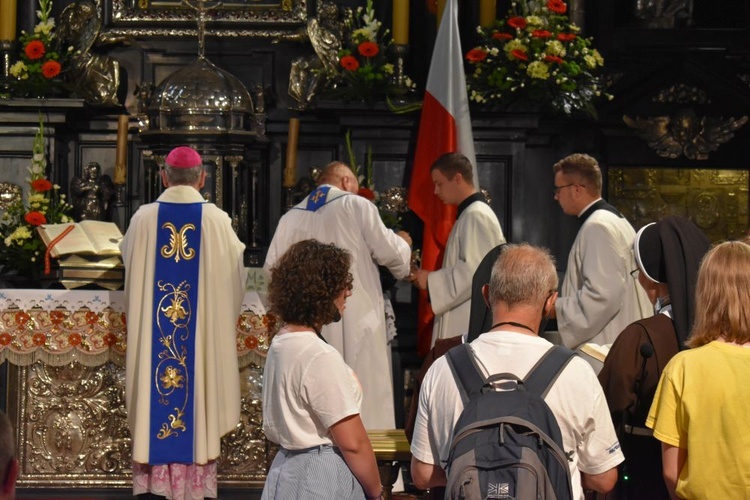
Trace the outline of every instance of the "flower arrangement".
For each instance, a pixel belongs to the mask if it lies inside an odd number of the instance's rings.
[[[30,188],[27,200],[17,199],[10,205],[0,219],[0,262],[3,274],[15,269],[19,275],[26,277],[41,276],[44,260],[45,246],[36,229],[39,225],[72,222],[69,214],[72,207],[65,201],[65,195],[59,192],[60,186],[50,182],[45,175],[47,164],[45,153],[45,144],[43,123],[40,114],[40,122],[38,131],[33,142],[33,154],[30,167],[28,169],[30,176],[27,180]]]
[[[19,60],[12,65],[9,70],[11,75],[16,79],[11,88],[14,95],[33,97],[46,97],[59,93],[62,87],[62,74],[65,61],[72,47],[65,51],[60,46],[60,41],[54,32],[55,26],[55,19],[51,17],[52,5],[52,0],[39,0],[40,9],[36,11],[39,22],[35,27],[33,33],[22,32],[19,41],[22,48]]]
[[[382,23],[376,19],[372,0],[367,0],[365,7],[359,7],[355,10],[350,10],[344,21],[345,34],[338,54],[340,70],[336,74],[328,76],[331,94],[345,99],[371,101],[375,98],[399,95],[404,89],[396,86],[391,82],[394,75],[394,65],[388,60],[387,53],[392,42],[389,29],[381,30]],[[413,89],[417,85],[405,76],[406,89]]]
[[[481,42],[465,55],[471,70],[467,72],[467,84],[470,100],[482,104],[498,104],[505,105],[520,101],[547,107],[554,111],[568,114],[582,110],[596,117],[593,101],[601,95],[613,97],[603,92],[598,74],[604,63],[602,56],[592,45],[592,39],[579,36],[580,29],[568,20],[567,5],[563,0],[514,0],[506,17],[485,28],[477,27]]]

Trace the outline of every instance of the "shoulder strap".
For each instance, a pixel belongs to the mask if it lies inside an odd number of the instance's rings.
[[[524,378],[523,384],[528,391],[536,394],[544,399],[552,386],[564,368],[575,355],[575,352],[562,346],[553,346],[543,355],[530,371],[528,375]]]
[[[485,382],[484,377],[475,365],[471,355],[467,344],[461,344],[450,349],[446,354],[446,358],[459,390],[462,400],[465,404],[481,394],[481,390]]]

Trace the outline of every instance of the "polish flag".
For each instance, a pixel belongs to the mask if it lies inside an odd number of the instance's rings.
[[[443,255],[449,234],[456,218],[456,206],[445,206],[435,194],[429,167],[442,155],[451,152],[460,152],[470,160],[474,170],[474,182],[478,184],[473,138],[458,25],[457,0],[448,0],[439,27],[430,67],[423,104],[411,181],[409,189],[408,204],[424,223],[424,232],[422,250],[422,268],[428,270],[438,269],[442,266]],[[420,295],[418,321],[418,354],[425,356],[431,347],[433,313],[428,302],[426,291],[421,291]]]

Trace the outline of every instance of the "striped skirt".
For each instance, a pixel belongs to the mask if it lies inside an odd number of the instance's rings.
[[[277,454],[269,470],[261,499],[266,500],[326,499],[347,500],[361,500],[365,499],[363,490],[344,460],[339,450],[327,444],[309,449],[292,451],[281,448]]]

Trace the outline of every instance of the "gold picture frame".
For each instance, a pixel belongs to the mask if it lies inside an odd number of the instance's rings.
[[[252,37],[275,38],[297,30],[307,22],[309,12],[315,13],[315,0],[222,0],[206,2],[206,6],[209,10],[206,26],[206,35],[222,37]],[[114,35],[128,35],[137,37],[152,36],[197,36],[196,12],[180,0],[98,0],[105,3],[103,11],[106,33]]]

